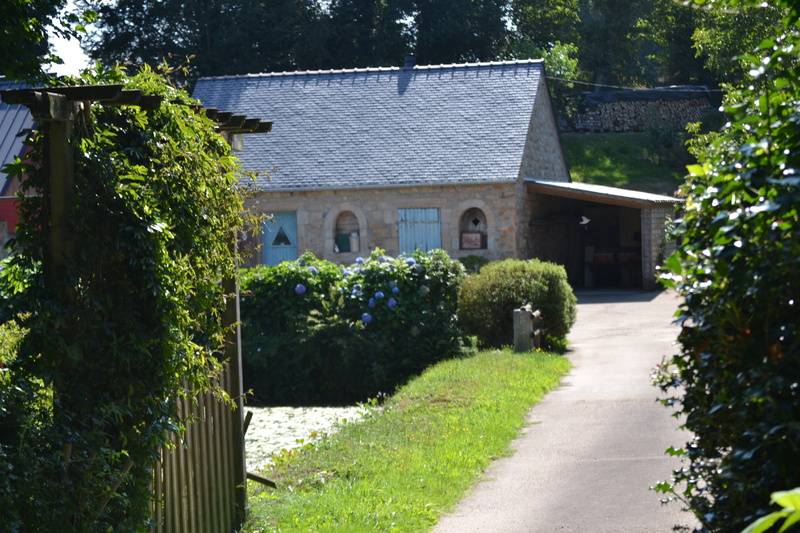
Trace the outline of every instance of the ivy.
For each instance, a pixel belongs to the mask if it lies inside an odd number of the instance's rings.
[[[44,137],[40,132],[30,132],[30,162],[17,161],[6,170],[24,180],[17,239],[9,245],[14,255],[2,272],[3,316],[12,317],[27,331],[15,359],[7,363],[0,401],[0,489],[5,503],[0,510],[0,521],[11,531],[146,531],[152,474],[159,448],[168,444],[168,432],[181,429],[176,404],[185,391],[213,390],[212,378],[222,363],[220,354],[227,331],[222,318],[226,298],[220,280],[235,276],[238,260],[232,242],[235,230],[245,225],[239,166],[212,122],[189,105],[198,103],[166,81],[166,74],[144,68],[135,76],[127,78],[121,70],[88,72],[73,84],[121,84],[164,99],[158,110],[145,111],[136,106],[92,106],[90,120],[76,122],[71,142],[75,165],[74,204],[68,232],[73,251],[60,271],[46,273],[49,236],[46,169],[43,165]]]

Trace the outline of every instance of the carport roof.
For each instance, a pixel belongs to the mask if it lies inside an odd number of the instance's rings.
[[[602,203],[634,207],[643,207],[655,204],[672,204],[683,203],[684,199],[650,193],[591,184],[572,182],[559,182],[532,180],[524,180],[529,188],[536,192],[558,196]]]

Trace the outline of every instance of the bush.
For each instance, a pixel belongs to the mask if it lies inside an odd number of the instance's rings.
[[[469,277],[462,282],[459,294],[458,309],[458,318],[466,332],[477,336],[481,344],[490,347],[500,347],[513,344],[513,310],[527,303],[542,311],[545,332],[544,342],[547,347],[561,349],[566,348],[566,337],[576,318],[576,299],[567,280],[566,272],[562,266],[552,263],[535,260],[527,261],[509,259],[499,262],[491,263],[481,269],[480,273]]]
[[[797,227],[800,210],[800,137],[798,105],[800,90],[796,68],[800,46],[797,11],[775,41],[764,40],[759,58],[746,58],[756,79],[748,87],[729,96],[725,110],[733,120],[702,156],[685,187],[687,202],[676,232],[683,245],[666,263],[670,271],[663,279],[683,297],[677,321],[682,327],[679,339],[680,352],[669,359],[666,372],[658,373],[658,384],[671,396],[663,401],[677,407],[694,439],[676,453],[684,456],[685,465],[657,489],[683,500],[701,521],[701,531],[740,532],[746,525],[770,513],[770,494],[800,485],[798,454],[800,447],[800,302],[800,232]]]
[[[464,266],[468,274],[478,273],[484,266],[490,262],[488,259],[482,256],[472,254],[460,258],[459,260]]]
[[[245,386],[253,388],[256,400],[266,403],[350,403],[393,389],[434,362],[461,355],[466,344],[455,319],[459,281],[465,276],[463,267],[440,250],[396,259],[385,257],[383,251],[377,250],[368,258],[346,268],[318,259],[308,252],[300,260],[273,267],[257,267],[245,273],[242,288],[243,353],[246,365]]]

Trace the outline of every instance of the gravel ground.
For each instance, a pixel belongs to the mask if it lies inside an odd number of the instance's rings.
[[[300,438],[305,442],[310,442],[334,431],[337,424],[344,420],[359,420],[362,408],[356,407],[254,407],[246,406],[243,413],[254,412],[245,436],[246,456],[248,471],[255,472],[270,462],[270,457],[283,449],[290,449],[302,446],[297,442]],[[316,437],[311,438],[312,432],[316,432]]]

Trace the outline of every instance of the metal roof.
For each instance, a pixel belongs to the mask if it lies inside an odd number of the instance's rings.
[[[638,207],[655,204],[672,204],[683,203],[684,199],[644,192],[576,182],[557,182],[534,180],[524,180],[529,188],[540,193],[603,203]]]
[[[34,121],[27,107],[16,105],[8,105],[0,100],[0,196],[4,196],[8,187],[7,176],[1,169],[7,164],[13,162],[15,156],[20,157],[24,154],[25,148],[23,143],[24,137],[18,136],[22,131],[33,127]],[[23,83],[15,82],[0,76],[0,91],[27,88]]]

